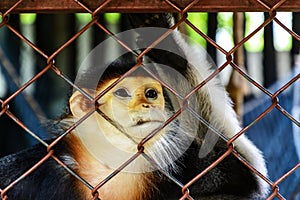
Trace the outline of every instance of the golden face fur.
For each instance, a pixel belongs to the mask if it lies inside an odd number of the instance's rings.
[[[99,100],[100,107],[99,108],[103,113],[111,119],[113,119],[120,128],[133,139],[138,142],[160,126],[165,120],[164,106],[165,102],[162,88],[159,82],[149,77],[127,77],[114,87]],[[117,79],[113,79],[105,85],[109,85]],[[98,118],[100,123],[106,123],[102,119]],[[97,90],[101,91],[105,88],[102,87]]]

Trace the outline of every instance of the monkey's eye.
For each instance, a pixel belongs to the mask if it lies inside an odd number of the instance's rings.
[[[157,99],[158,95],[157,91],[156,90],[152,88],[149,88],[145,90],[145,97],[148,99],[154,100]]]
[[[119,97],[124,98],[131,97],[128,93],[126,89],[124,88],[119,88],[121,89],[116,89],[118,90],[114,91],[114,95],[118,96]]]

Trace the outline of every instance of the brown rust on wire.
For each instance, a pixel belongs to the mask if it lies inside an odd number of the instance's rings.
[[[82,1],[77,0],[73,0],[77,5],[78,3],[78,7],[79,5],[84,11],[88,11],[87,12],[92,14],[94,12],[92,11],[87,7],[85,6],[86,5],[81,2]]]
[[[2,16],[0,12],[0,16],[2,17],[2,20],[0,24],[0,28],[2,28],[2,26],[6,25],[8,22],[8,16]]]
[[[240,11],[244,12],[259,11],[266,12],[273,5],[278,11],[300,11],[300,3],[298,0],[280,1],[279,3],[275,0],[267,0],[259,2],[255,0],[246,0],[242,1],[238,0],[229,0],[225,1],[215,0],[202,0],[194,4],[189,11],[198,12],[219,12],[223,11],[227,12]],[[175,5],[179,10],[183,10],[189,5],[190,1],[188,0],[176,0],[168,1],[154,0],[146,1],[138,0],[134,1],[128,0],[115,0],[110,2],[98,12],[149,12],[147,13],[156,12],[173,12],[177,10],[167,2],[170,2]],[[9,12],[12,13],[29,12],[50,13],[57,12],[81,12],[85,10],[82,7],[78,5],[78,2],[84,2],[89,9],[96,10],[99,6],[98,1],[84,0],[63,0],[59,1],[47,0],[40,1],[34,0],[23,0],[21,4]],[[12,5],[11,0],[0,0],[0,8],[4,11],[9,9]]]
[[[197,4],[200,1],[198,0],[194,0],[188,3],[188,5],[187,5],[182,8],[181,9],[178,5],[177,6],[175,2],[174,4],[174,1],[165,0],[166,3],[168,4],[174,9],[178,12],[182,14],[185,14],[186,13],[194,7],[196,3]]]
[[[188,14],[184,13],[177,23],[176,23],[171,27],[163,34],[158,38],[144,50],[139,54],[138,59],[142,57],[148,52],[156,46],[167,37],[184,21],[186,20],[187,16],[187,15]]]
[[[129,52],[134,52],[127,44],[115,36],[114,34],[98,21],[96,19],[96,23],[94,23],[108,35],[110,36]],[[73,0],[86,11],[92,15],[92,19],[97,18],[98,20],[98,16],[96,14],[100,13],[99,12],[98,8],[97,10],[93,12],[82,3],[76,0]],[[102,8],[105,7],[107,3],[105,2],[99,6]],[[107,2],[109,2],[108,0]]]
[[[186,5],[182,11],[182,13],[185,13],[191,10],[199,1],[200,0],[195,0],[191,2],[187,5]]]
[[[234,69],[235,70],[239,72],[243,77],[247,79],[248,83],[249,82],[256,87],[261,91],[267,95],[272,98],[272,93],[267,89],[253,79],[243,71],[240,67],[235,64],[236,63],[231,62],[230,64]]]
[[[232,62],[232,58],[231,56],[227,56],[228,60],[221,66],[217,69],[210,75],[204,80],[194,88],[185,96],[184,101],[188,100],[189,97],[194,94],[201,88],[206,84],[212,79],[214,78],[223,70]]]
[[[288,1],[286,0],[280,0],[282,1],[278,1],[271,9],[270,12],[274,12],[273,11],[278,9],[279,8],[286,2]]]
[[[274,191],[274,187],[275,188],[285,179],[293,173],[299,168],[300,168],[300,162],[289,171],[285,174],[281,176],[278,180],[273,183],[272,188]]]
[[[65,76],[63,72],[58,69],[60,68],[58,68],[54,65],[52,65],[51,68],[56,74],[64,80],[71,86],[72,86],[73,89],[80,92],[81,94],[85,96],[85,98],[86,98],[92,102],[93,101],[93,97],[89,96],[91,95],[89,94],[84,90],[71,81],[67,76]]]
[[[187,101],[183,101],[183,106],[177,111],[168,119],[159,127],[153,131],[140,141],[140,142],[137,147],[138,150],[149,140],[156,134],[170,123],[186,109],[188,105],[188,102]]]
[[[185,23],[190,27],[198,34],[202,37],[214,47],[220,51],[224,54],[226,55],[228,52],[220,46],[213,40],[206,35],[201,31],[187,19],[186,18]]]
[[[66,42],[60,47],[47,59],[47,63],[51,62],[51,60],[53,60],[55,56],[68,46],[76,39],[88,29],[93,25],[95,24],[98,19],[98,17],[95,17],[78,32]]]
[[[253,31],[246,37],[243,38],[239,43],[235,44],[235,46],[227,53],[232,54],[240,47],[256,34],[263,28],[269,24],[276,16],[276,12],[272,12],[272,16],[271,14],[270,17],[266,20],[257,28]]]
[[[99,22],[97,22],[96,25],[101,29],[108,35],[110,36],[116,41],[123,47],[128,51],[133,53],[134,55],[135,53],[125,42],[121,40],[116,36],[109,30],[103,25]]]
[[[279,188],[276,187],[274,191],[273,189],[273,191],[270,195],[266,200],[271,200],[277,196],[278,196]]]
[[[256,0],[257,2],[267,10],[269,11],[271,8],[271,6],[267,5],[267,2],[259,0]]]
[[[138,151],[137,153],[136,153],[126,161],[119,167],[113,172],[103,180],[93,189],[92,193],[93,197],[94,195],[97,191],[100,188],[106,183],[119,173],[127,166],[143,153],[144,149],[142,146]]]
[[[189,199],[187,200],[192,200],[194,199],[190,196],[189,191],[188,189],[187,189],[184,194],[179,200],[184,200]]]
[[[270,187],[272,186],[272,181],[270,180],[260,172],[256,169],[250,164],[249,163],[239,152],[234,149],[233,149],[232,153],[235,157],[239,159],[240,163],[241,162],[247,167],[254,173],[262,179],[271,186]]]
[[[14,98],[18,95],[30,85],[34,82],[45,73],[50,69],[52,64],[48,64],[45,68],[36,75],[22,86],[14,93],[3,102],[2,106],[4,106]]]
[[[107,4],[111,2],[111,0],[107,0],[105,1],[100,5],[96,8],[92,14],[93,18],[95,16],[105,8]]]
[[[118,38],[109,30],[103,25],[98,21],[96,19],[96,23],[94,23],[108,35],[110,36],[116,41],[123,47],[130,52],[133,52],[133,50],[125,43]],[[97,17],[96,12],[97,14],[101,11],[97,9],[94,12],[92,11],[82,3],[80,1],[76,0],[73,0],[86,11],[92,15],[92,19],[97,18],[98,20],[98,15]],[[103,9],[106,5],[107,3],[105,2],[99,6]],[[108,0],[107,2],[109,2]]]
[[[275,16],[274,21],[286,31],[295,39],[299,41],[300,43],[300,35],[296,33],[283,24],[279,19],[278,21],[278,17],[277,19]]]
[[[36,46],[24,36],[19,32],[11,26],[9,24],[5,25],[17,36],[23,41],[29,45],[30,47],[36,51],[45,58],[48,59],[48,56],[40,49]],[[48,61],[47,63],[49,63]]]
[[[273,197],[276,197],[281,200],[286,200],[279,192],[279,188],[278,186],[266,200],[271,200],[275,198]]]
[[[100,192],[96,191],[92,193],[92,199],[90,200],[99,200],[99,193]]]
[[[9,7],[5,13],[3,15],[1,11],[1,13],[3,18],[6,18],[8,14],[9,14],[17,7],[19,7],[17,6],[23,2],[23,0],[20,0],[18,1],[14,4],[10,6]],[[0,8],[3,8],[1,6],[1,2],[0,4]]]
[[[63,134],[58,137],[47,147],[47,151],[51,151],[52,148],[68,134],[72,131],[84,121],[94,113],[96,109],[94,109],[90,111],[82,117],[75,122],[75,119],[74,122],[71,127],[68,128]]]
[[[0,117],[1,116],[8,111],[9,107],[8,103],[5,107],[2,107],[2,109],[0,113]]]
[[[276,106],[277,110],[278,110],[292,122],[299,127],[300,127],[300,122],[288,112],[281,106],[278,104]]]
[[[8,110],[5,113],[17,124],[24,130],[28,133],[34,138],[37,140],[46,147],[49,145],[45,142],[39,137],[34,133],[20,120]]]
[[[298,74],[290,80],[283,86],[275,92],[272,96],[272,98],[274,98],[278,96],[278,95],[284,91],[299,79],[300,79],[300,74]]]
[[[154,73],[150,70],[145,67],[143,67],[144,70],[156,80],[166,89],[172,93],[179,98],[182,99],[182,97],[178,92],[165,82],[162,80]]]
[[[278,102],[279,101],[273,101],[271,105],[262,113],[256,118],[253,122],[246,126],[231,138],[230,139],[227,144],[230,145],[242,135],[251,127],[263,118],[275,108]]]
[[[53,154],[50,156],[60,165],[66,170],[69,172],[67,173],[69,173],[77,179],[87,187],[91,190],[93,190],[93,186],[92,186],[85,180],[75,172],[71,169],[63,162],[57,157]]]
[[[1,108],[0,115],[1,116],[8,111],[9,107],[9,104],[3,105],[3,101],[0,97]]]
[[[180,13],[181,12],[181,8],[178,7],[173,1],[165,0],[166,3],[172,7],[175,11]]]
[[[135,65],[129,70],[119,78],[107,87],[97,95],[94,99],[94,103],[96,103],[96,101],[97,101],[104,95],[109,91],[115,86],[119,83],[130,74],[134,72],[136,69],[140,67],[143,61],[140,58]]]
[[[272,98],[276,98],[277,97],[278,99],[278,95],[287,89],[294,83],[298,80],[300,79],[300,74],[298,73],[297,75],[290,80],[283,86],[272,95]],[[294,117],[278,104],[276,106],[277,110],[278,110],[295,124],[299,127],[300,127],[300,122]]]

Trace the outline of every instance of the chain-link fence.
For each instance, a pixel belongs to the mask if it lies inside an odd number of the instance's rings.
[[[279,174],[277,179],[270,179],[261,174],[244,160],[239,153],[234,150],[232,144],[236,140],[247,131],[252,129],[255,124],[264,118],[271,112],[275,110],[279,111],[281,115],[290,120],[294,126],[299,129],[299,116],[294,116],[283,107],[280,102],[280,95],[299,82],[300,74],[296,72],[288,81],[272,92],[255,80],[234,60],[233,55],[247,42],[272,22],[277,24],[288,33],[297,41],[300,42],[299,33],[294,32],[277,18],[277,11],[300,11],[300,2],[296,1],[287,1],[283,0],[275,2],[266,2],[257,0],[249,1],[227,1],[223,2],[219,1],[174,1],[155,1],[151,4],[140,1],[135,2],[127,1],[104,1],[100,3],[96,1],[80,1],[76,0],[60,1],[29,1],[21,0],[13,2],[4,0],[0,2],[1,16],[1,21],[0,28],[6,27],[9,31],[15,35],[17,39],[24,42],[34,53],[39,55],[45,64],[30,80],[23,84],[5,99],[0,99],[2,105],[0,115],[0,120],[7,116],[14,122],[14,126],[19,126],[24,130],[32,137],[44,145],[47,152],[44,157],[21,176],[16,178],[13,182],[9,183],[5,188],[0,188],[2,199],[9,199],[7,192],[42,165],[49,158],[53,159],[84,184],[91,190],[92,198],[96,199],[98,195],[97,190],[104,185],[130,163],[134,161],[143,151],[142,146],[146,143],[149,138],[141,141],[138,145],[138,149],[135,155],[130,159],[121,165],[117,170],[93,187],[72,170],[55,155],[54,147],[67,135],[75,129],[85,119],[82,119],[75,123],[52,142],[48,143],[41,139],[41,134],[37,133],[29,128],[23,121],[18,118],[12,110],[11,102],[27,90],[26,89],[39,80],[43,79],[46,73],[53,72],[71,87],[84,93],[84,91],[69,78],[62,69],[64,66],[56,66],[55,59],[60,55],[80,37],[93,27],[97,27],[98,31],[104,32],[108,36],[113,37],[119,45],[130,51],[132,50],[126,45],[128,41],[123,41],[119,37],[115,37],[113,31],[107,26],[99,20],[99,14],[106,12],[176,12],[181,14],[177,23],[172,28],[174,29],[184,24],[206,40],[206,42],[222,54],[226,59],[214,72],[201,83],[196,88],[190,95],[197,91],[212,79],[216,78],[224,69],[231,68],[241,76],[243,80],[248,82],[268,98],[268,106],[251,122],[227,141],[228,145],[227,151],[223,154],[208,167],[186,183],[181,183],[174,177],[168,177],[173,181],[181,186],[182,194],[182,199],[188,199],[192,198],[188,192],[189,187],[204,176],[208,172],[221,162],[225,158],[230,155],[234,155],[251,170],[265,181],[270,187],[272,191],[269,195],[267,199],[284,199],[286,198],[279,190],[281,183],[290,176],[298,171],[300,166],[299,162],[283,174]],[[90,17],[81,28],[51,53],[46,49],[43,49],[26,36],[12,24],[10,22],[10,17],[16,13],[26,13],[24,12],[51,13],[54,15],[59,12],[75,13],[78,12],[90,13]],[[246,36],[237,41],[231,50],[226,50],[196,27],[188,18],[188,12],[195,11],[216,12],[220,11],[243,12],[248,10],[253,11],[266,12],[270,15],[261,23],[257,24],[256,29]],[[140,58],[149,51],[151,47],[148,47],[139,54],[137,58]],[[2,63],[6,61],[3,52],[0,56]],[[55,34],[61,34],[59,29],[55,29]],[[164,34],[157,42],[167,36]],[[176,117],[175,115],[168,120],[171,121]],[[274,165],[277,163],[268,163],[268,165]],[[28,102],[35,102],[31,98]],[[282,152],[282,154],[289,154],[289,152]],[[144,61],[140,60],[139,65]],[[299,179],[296,183],[300,184]],[[180,94],[176,94],[181,98]],[[1,134],[5,134],[1,130]],[[18,143],[17,138],[15,143]]]

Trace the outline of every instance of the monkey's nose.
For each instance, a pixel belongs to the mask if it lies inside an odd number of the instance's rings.
[[[142,104],[142,107],[145,108],[150,108],[150,105],[148,104]]]

